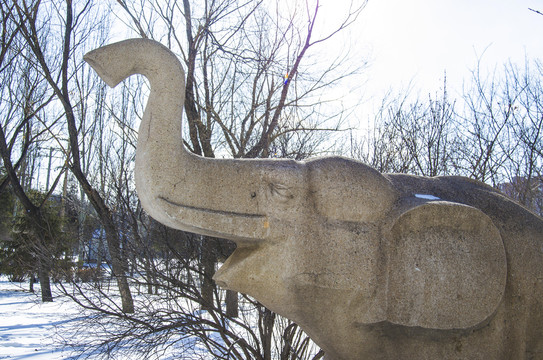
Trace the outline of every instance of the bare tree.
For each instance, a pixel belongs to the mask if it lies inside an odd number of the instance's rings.
[[[159,40],[181,55],[186,67],[185,111],[187,119],[187,146],[197,154],[214,157],[217,152],[234,157],[266,157],[275,155],[269,149],[277,138],[293,132],[306,132],[315,138],[320,132],[337,130],[342,113],[324,114],[318,112],[323,91],[360,69],[349,69],[340,57],[319,68],[312,57],[311,50],[336,35],[355,20],[364,7],[365,1],[347,9],[344,19],[329,33],[315,35],[314,28],[320,19],[319,2],[289,9],[280,7],[280,3],[265,4],[261,1],[223,1],[199,3],[168,1],[161,3],[126,2],[117,1],[127,13],[136,33],[144,37]],[[331,115],[337,121],[331,125],[324,125]]]
[[[543,84],[540,79],[543,69],[542,65],[538,60],[532,64],[526,61],[523,69],[510,63],[505,66],[505,75],[507,79],[502,94],[502,103],[511,108],[512,120],[508,127],[512,143],[508,152],[506,164],[502,170],[507,180],[499,186],[502,191],[533,211],[541,215],[543,211],[543,175],[542,171],[543,159]]]
[[[502,98],[502,94],[499,88],[503,83],[494,76],[490,78],[483,78],[478,67],[473,73],[472,88],[465,91],[465,102],[466,110],[464,111],[463,132],[468,135],[464,137],[465,141],[461,147],[465,153],[461,156],[464,162],[461,166],[468,176],[491,184],[495,186],[502,181],[499,169],[503,167],[509,155],[511,143],[510,132],[513,110],[512,104]],[[509,95],[516,97],[515,93]]]
[[[39,153],[40,144],[50,141],[55,128],[58,124],[58,118],[46,122],[43,109],[52,101],[43,80],[36,71],[32,63],[27,61],[27,55],[21,40],[22,34],[20,25],[15,20],[16,5],[3,3],[0,7],[3,19],[2,26],[2,41],[0,53],[1,100],[0,105],[2,116],[0,120],[0,154],[5,172],[5,176],[2,180],[1,190],[5,191],[8,185],[17,198],[22,208],[26,243],[34,261],[41,285],[42,301],[53,301],[50,285],[50,274],[53,258],[48,245],[58,234],[52,225],[47,210],[47,201],[58,183],[63,171],[60,171],[52,184],[47,183],[44,196],[37,198],[32,194],[31,182],[34,177],[32,170],[29,175],[26,170],[33,169]]]
[[[60,2],[43,3],[39,1],[31,2],[14,2],[17,13],[18,25],[27,47],[31,50],[36,63],[55,96],[59,100],[64,112],[68,132],[70,169],[76,178],[98,215],[106,231],[106,237],[113,268],[121,295],[123,311],[129,313],[134,311],[133,301],[126,276],[127,266],[120,253],[120,241],[112,212],[100,194],[89,181],[83,169],[80,145],[80,127],[78,123],[72,98],[72,94],[76,91],[71,85],[71,80],[82,64],[80,58],[84,51],[82,47],[94,29],[90,20],[85,21],[86,17],[97,15],[90,0],[73,4],[71,0]],[[63,30],[59,32],[49,32],[48,36],[55,40],[54,47],[47,48],[43,42],[43,31],[51,24],[57,24]],[[74,62],[73,57],[79,54],[79,59]],[[44,18],[45,14],[50,14],[48,19]]]
[[[542,161],[543,87],[540,78],[543,70],[540,61],[531,62],[527,60],[523,69],[511,63],[505,64],[501,73],[497,69],[491,74],[484,77],[478,66],[472,73],[471,81],[465,86],[462,98],[453,101],[449,100],[445,85],[441,97],[430,98],[426,101],[410,100],[409,94],[384,100],[375,120],[374,126],[362,140],[354,139],[350,154],[359,158],[383,172],[400,172],[430,176],[443,175],[462,175],[482,181],[496,188],[536,213],[541,214],[543,201],[543,180],[541,170]]]
[[[445,80],[441,92],[433,97],[429,95],[427,100],[412,99],[408,93],[391,99],[385,98],[377,114],[372,128],[362,141],[354,141],[351,151],[352,155],[364,161],[382,172],[389,172],[408,173],[426,176],[444,175],[453,172],[455,168],[456,149],[455,144],[457,133],[455,129],[457,125],[454,108],[455,103],[449,99]]]

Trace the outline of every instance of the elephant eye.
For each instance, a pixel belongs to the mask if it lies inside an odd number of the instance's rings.
[[[281,202],[286,202],[294,198],[294,196],[290,190],[290,188],[282,184],[276,183],[269,183],[269,192],[272,198],[279,200]]]

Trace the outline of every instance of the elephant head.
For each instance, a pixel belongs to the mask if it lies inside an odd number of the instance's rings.
[[[165,47],[151,40],[133,39],[102,47],[87,54],[85,59],[109,85],[113,86],[132,74],[142,74],[149,79],[151,90],[139,131],[136,159],[136,187],[143,207],[155,219],[171,227],[201,234],[230,239],[237,243],[237,249],[215,275],[216,282],[223,287],[251,295],[273,310],[297,322],[330,357],[339,359],[386,358],[381,345],[398,333],[417,340],[467,332],[482,331],[499,312],[506,288],[507,264],[502,236],[492,219],[473,204],[417,196],[394,183],[390,178],[359,162],[341,157],[320,158],[302,162],[276,159],[244,160],[203,158],[186,151],[181,137],[184,90],[184,72],[177,58]]]

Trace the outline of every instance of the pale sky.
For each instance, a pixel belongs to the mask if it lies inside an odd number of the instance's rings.
[[[523,66],[525,57],[543,59],[543,17],[527,9],[532,8],[543,11],[543,0],[369,0],[368,4],[351,35],[353,38],[351,46],[356,46],[359,53],[368,57],[370,65],[366,71],[367,81],[366,88],[373,94],[378,97],[389,88],[398,89],[406,88],[410,83],[413,90],[424,93],[435,92],[442,85],[444,71],[447,71],[447,82],[451,89],[455,88],[460,91],[463,79],[470,77],[470,70],[475,68],[479,57],[483,66],[488,69],[499,68],[509,60]],[[329,15],[340,8],[350,0],[321,0],[322,10]]]
[[[313,49],[319,57],[324,54],[334,58],[341,46],[348,47],[355,55],[353,61],[368,62],[368,67],[364,69],[360,78],[356,78],[348,84],[342,94],[331,94],[331,98],[345,95],[344,102],[345,106],[362,103],[363,109],[357,110],[358,120],[366,120],[373,115],[387,91],[404,93],[409,87],[411,95],[424,97],[439,91],[443,84],[444,73],[446,72],[449,93],[452,97],[460,95],[464,81],[468,81],[480,58],[483,70],[491,71],[495,69],[499,72],[509,60],[523,66],[525,58],[543,60],[543,16],[532,12],[529,7],[543,12],[543,0],[369,0],[357,22],[347,31]],[[325,28],[334,28],[350,4],[351,0],[319,0],[320,7],[317,25]],[[303,8],[306,0],[295,0]],[[290,0],[281,0],[290,5]],[[352,0],[359,3],[364,0]],[[313,5],[315,0],[308,0]]]

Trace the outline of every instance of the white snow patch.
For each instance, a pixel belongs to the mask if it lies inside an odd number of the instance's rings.
[[[102,341],[101,328],[94,328],[99,322],[87,325],[90,331],[85,331],[89,313],[83,312],[81,307],[53,287],[54,303],[40,303],[40,286],[36,283],[34,295],[28,291],[28,283],[10,283],[5,276],[0,275],[0,359],[51,360],[68,360],[79,354],[81,350],[87,350],[86,355],[90,355],[90,359],[103,358],[103,349],[86,349],[77,347],[83,340],[85,345]],[[171,360],[186,359],[212,360],[217,358],[198,342],[196,337],[185,338],[183,334],[178,338],[170,338],[166,344],[156,344],[149,359]],[[257,313],[252,310],[253,304],[240,302],[240,320],[248,324],[258,323]],[[126,348],[122,345],[114,353],[115,360],[128,360],[145,358],[137,355],[137,349],[131,349],[128,342]],[[242,337],[246,334],[247,329],[233,322],[227,326]],[[195,312],[202,312],[197,305],[185,299],[187,309]],[[138,302],[151,295],[139,294],[134,287],[134,298]],[[111,285],[111,294],[118,294],[115,285],[108,284],[107,289]],[[115,332],[115,323],[104,333]],[[221,341],[220,336],[212,334],[216,341]],[[318,350],[314,344],[310,342],[315,354]],[[67,290],[71,293],[71,287],[67,284]],[[202,317],[206,317],[207,312],[204,311]],[[96,294],[88,293],[91,297]]]
[[[10,358],[38,360],[57,360],[70,358],[71,352],[61,348],[59,344],[55,344],[54,335],[71,321],[79,316],[79,308],[57,297],[52,303],[41,303],[38,295],[40,290],[39,283],[35,287],[37,292],[33,294],[27,291],[28,283],[11,283],[2,278],[0,282],[0,359]]]
[[[415,197],[428,200],[440,200],[440,198],[433,195],[427,194],[414,194]]]

